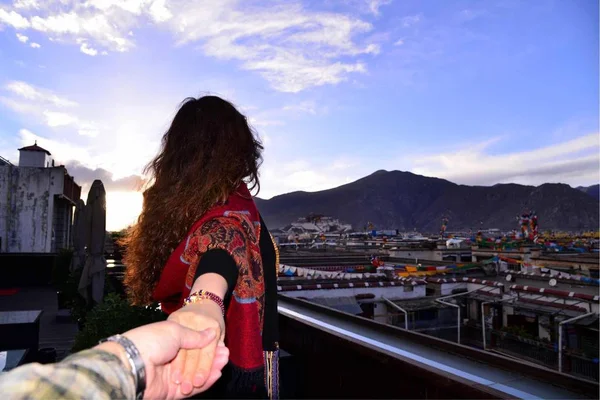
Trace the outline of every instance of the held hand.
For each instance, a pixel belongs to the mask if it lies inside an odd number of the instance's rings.
[[[179,399],[191,395],[182,393],[179,385],[172,382],[171,373],[176,355],[182,351],[205,348],[215,343],[218,334],[214,329],[192,330],[170,321],[166,321],[147,325],[129,331],[123,334],[132,341],[138,349],[145,364],[147,384],[144,397],[148,399]],[[196,394],[209,388],[220,378],[222,368],[228,363],[229,351],[225,346],[219,346],[214,357],[214,362],[209,371],[206,383],[201,390],[194,390],[191,394]],[[105,350],[117,354],[123,361],[125,365],[129,365],[123,350],[119,344],[107,342],[97,346]]]
[[[209,328],[214,329],[217,333],[215,339],[207,346],[200,349],[181,349],[173,363],[171,381],[176,384],[180,384],[181,393],[187,395],[208,389],[214,382],[210,381],[211,371],[218,360],[218,350],[222,345],[225,335],[225,322],[220,308],[217,304],[210,302],[194,303],[183,307],[169,316],[169,320],[191,329],[198,331]]]

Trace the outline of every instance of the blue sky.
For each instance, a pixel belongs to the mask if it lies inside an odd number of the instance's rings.
[[[246,113],[265,143],[261,197],[267,197],[295,190],[320,190],[349,182],[379,169],[400,169],[466,184],[489,185],[504,181],[536,185],[551,181],[586,186],[599,182],[598,73],[598,3],[591,0],[482,1],[340,0],[304,1],[96,0],[18,0],[0,3],[0,155],[17,162],[17,148],[35,141],[53,153],[86,188],[98,176],[108,188],[108,229],[117,229],[131,222],[139,211],[142,196],[134,191],[145,163],[155,154],[161,137],[182,98],[216,92],[235,103]]]

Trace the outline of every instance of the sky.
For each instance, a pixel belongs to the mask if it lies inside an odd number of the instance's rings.
[[[597,0],[474,1],[452,0],[288,0],[284,1],[232,0],[0,0],[0,156],[18,163],[18,148],[37,141],[83,185],[84,195],[93,180],[101,178],[107,190],[107,229],[116,231],[134,222],[141,209],[142,168],[158,152],[160,140],[183,98],[215,93],[233,102],[246,115],[265,145],[260,197],[266,198],[297,190],[316,191],[348,183],[380,169],[409,171],[474,186],[511,182],[533,185],[557,181],[575,186],[596,184],[600,181],[599,76],[599,12]]]

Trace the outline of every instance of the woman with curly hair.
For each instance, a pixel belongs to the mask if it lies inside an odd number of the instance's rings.
[[[239,398],[276,398],[278,394],[278,364],[276,282],[278,255],[277,248],[257,209],[250,191],[259,187],[258,171],[263,147],[243,115],[230,103],[216,96],[185,99],[163,138],[161,151],[146,168],[152,177],[151,184],[144,193],[143,209],[136,225],[132,228],[124,242],[126,249],[124,260],[126,267],[125,284],[133,304],[143,305],[158,301],[171,320],[196,330],[215,328],[220,334],[213,345],[201,350],[181,350],[174,362],[170,376],[185,395],[204,385],[211,367],[216,347],[224,345],[230,349],[230,362],[223,372],[223,377],[205,395],[212,397]]]

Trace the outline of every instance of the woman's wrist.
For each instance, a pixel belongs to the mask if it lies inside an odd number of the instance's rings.
[[[190,293],[194,293],[203,290],[213,293],[222,299],[224,298],[228,290],[228,286],[227,282],[224,277],[218,274],[214,273],[206,273],[199,276],[195,281],[191,289]]]
[[[184,300],[184,306],[188,306],[194,304],[214,304],[218,306],[223,316],[225,313],[225,308],[223,298],[216,294],[212,292],[204,290],[199,290],[192,293]]]
[[[192,309],[201,310],[205,313],[208,312],[216,317],[219,316],[223,319],[223,315],[221,307],[217,303],[210,301],[191,303],[185,306],[186,309]]]

